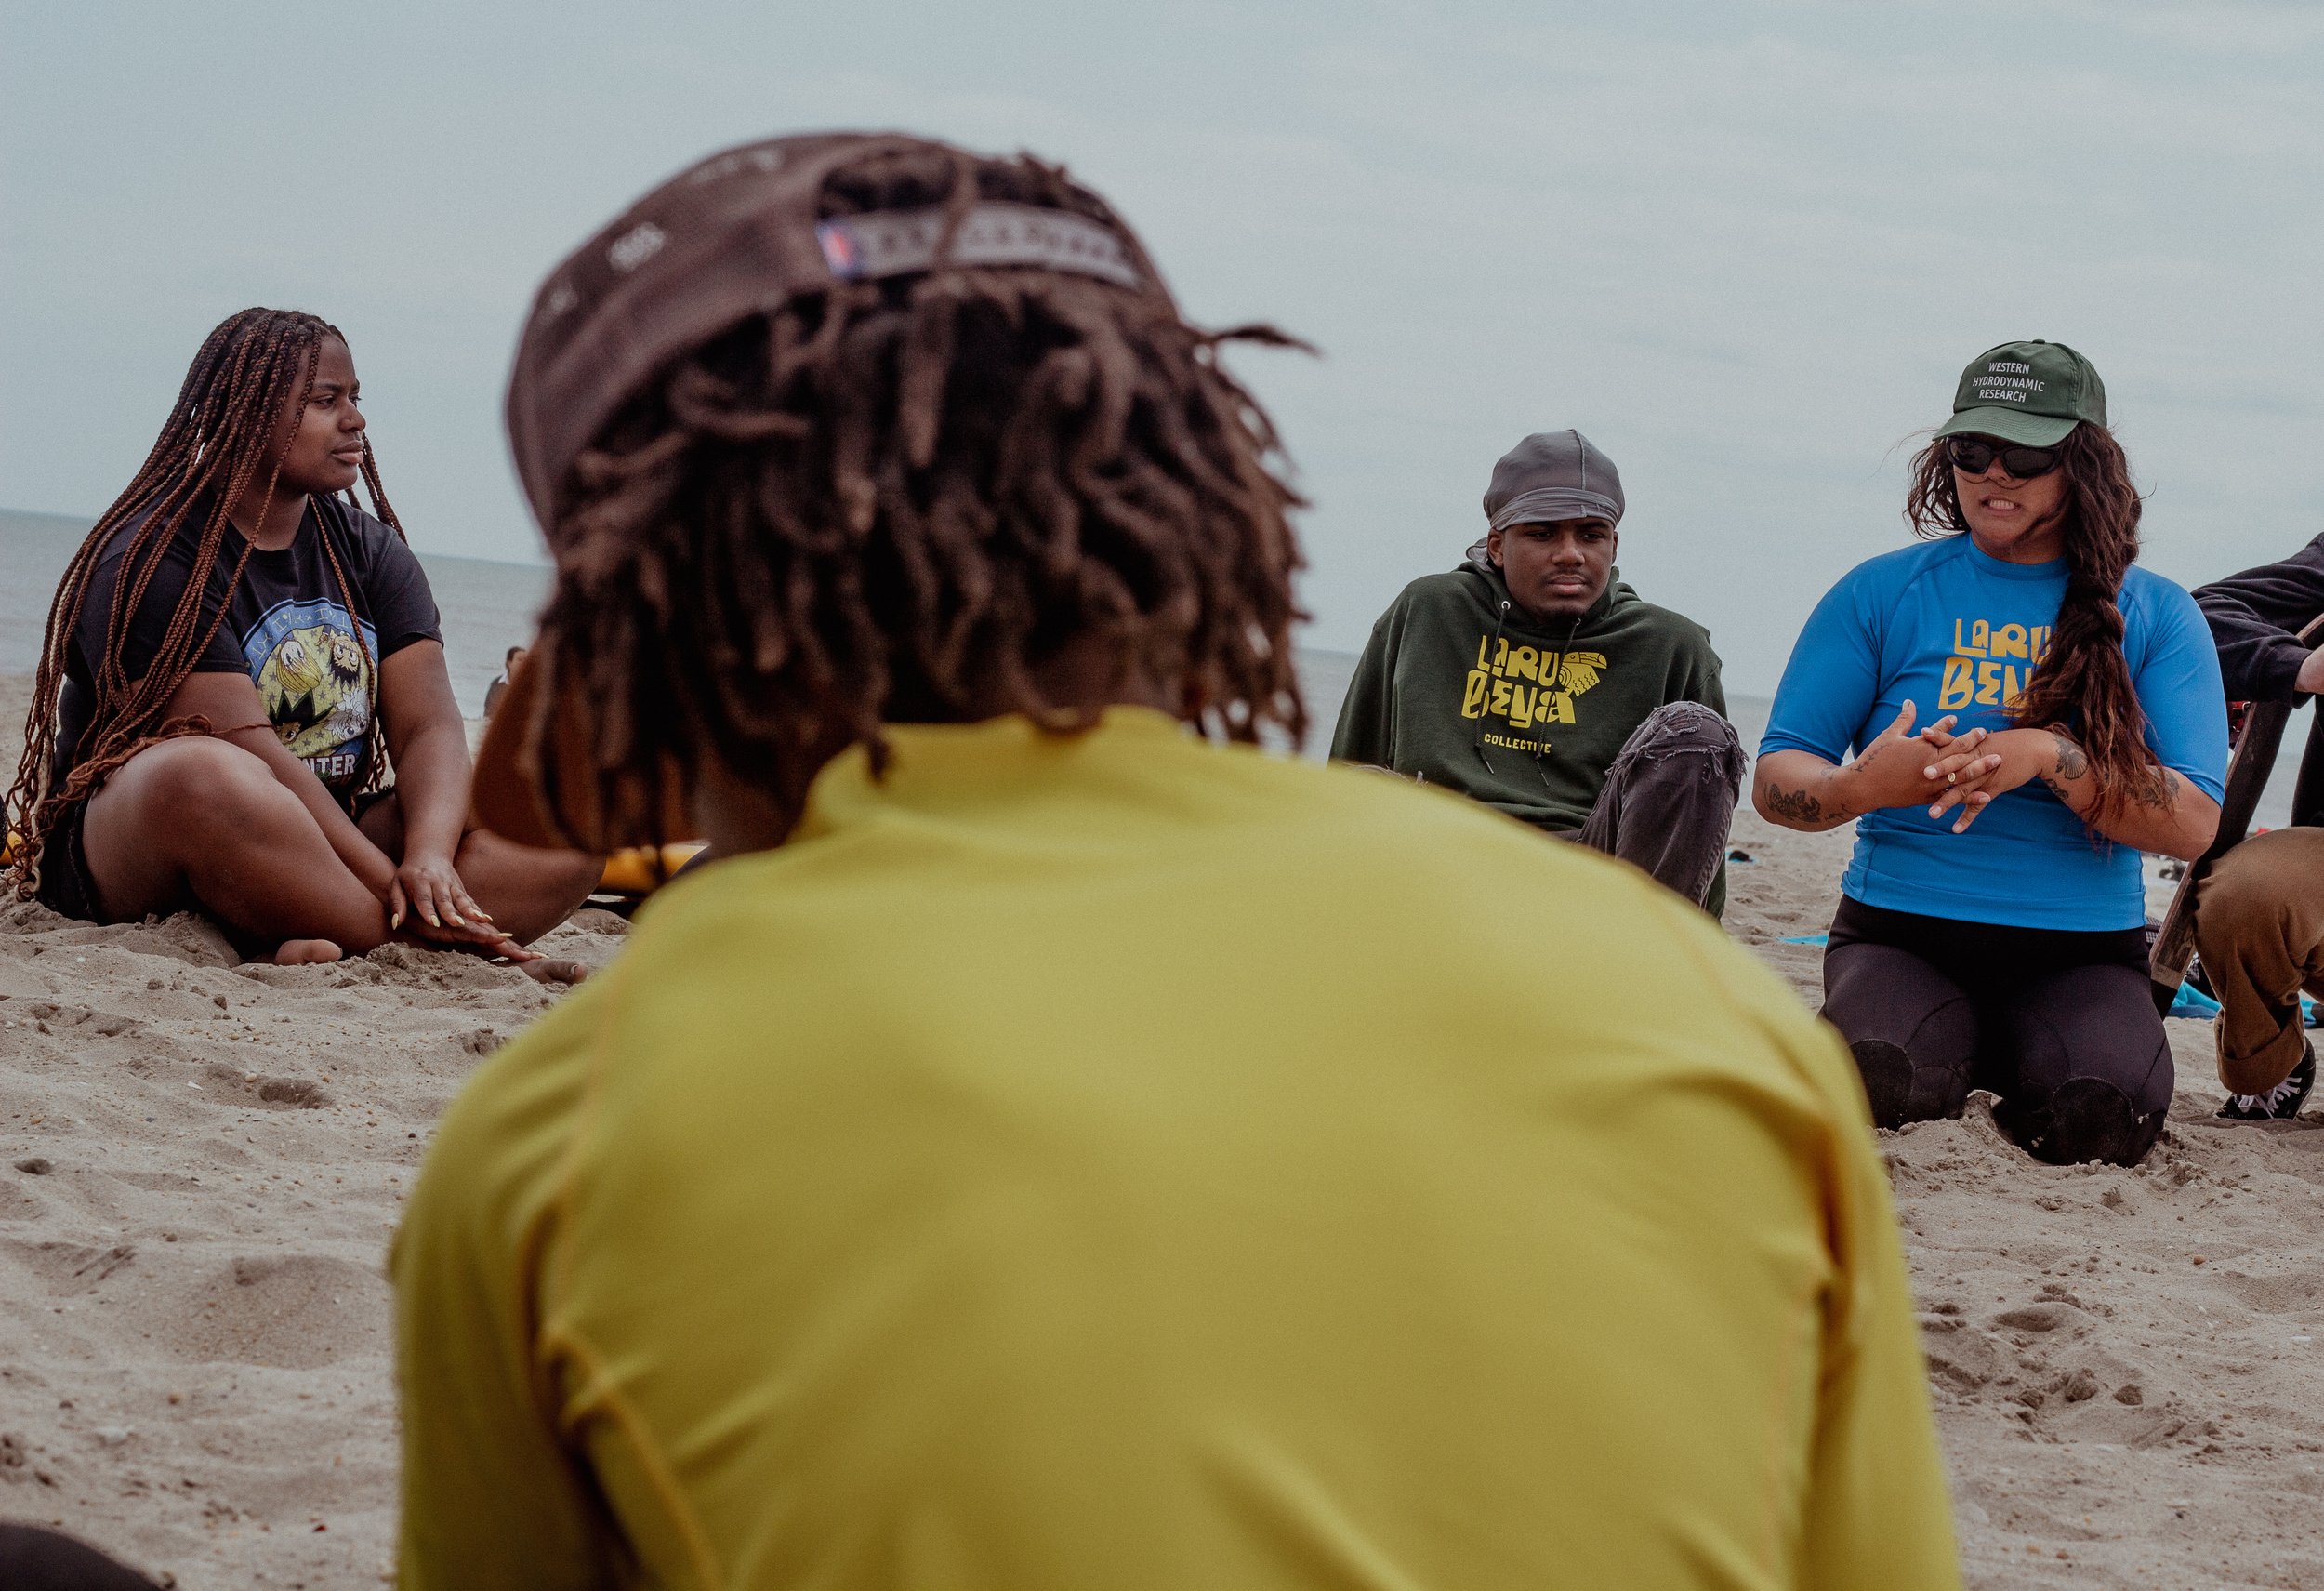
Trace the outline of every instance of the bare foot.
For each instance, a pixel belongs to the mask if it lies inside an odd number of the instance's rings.
[[[588,974],[588,969],[578,961],[538,957],[521,964],[521,968],[528,976],[545,984],[576,985],[584,981]]]
[[[275,953],[274,961],[277,965],[301,965],[335,962],[342,959],[343,951],[336,942],[319,938],[289,939],[282,943]]]

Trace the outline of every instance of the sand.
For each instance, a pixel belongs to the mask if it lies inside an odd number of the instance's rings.
[[[2324,1490],[2324,1238],[2314,1224],[2324,1173],[2324,1115],[2264,1126],[2223,1124],[2208,1023],[2169,1022],[2177,1065],[2176,1094],[2164,1137],[2138,1169],[2045,1167],[2030,1160],[2000,1136],[1981,1094],[1965,1118],[1881,1134],[1910,1255],[1936,1414],[1954,1485],[1966,1581],[1976,1587],[2324,1586],[2324,1543],[2314,1522]],[[1811,1006],[1820,1000],[1819,949],[1777,942],[1827,926],[1851,839],[1847,829],[1810,837],[1775,829],[1743,813],[1734,841],[1758,861],[1733,873],[1730,929],[1783,974]]]
[[[0,909],[0,1518],[58,1523],[189,1590],[375,1584],[390,1576],[395,1502],[394,1411],[384,1246],[440,1109],[478,1060],[556,998],[516,974],[456,955],[396,948],[336,967],[240,966],[219,938],[191,920],[99,929],[17,905]],[[2180,1094],[2165,1140],[2137,1171],[2042,1168],[2003,1143],[1985,1111],[1882,1137],[1913,1261],[1937,1415],[1953,1476],[1967,1579],[1976,1586],[2324,1586],[2324,1545],[2311,1522],[2324,1489],[2324,1245],[2313,1222],[2324,1173],[2324,1116],[2265,1129],[2218,1125],[2206,1027],[2175,1022]],[[1735,839],[1756,861],[1735,869],[1729,927],[1815,1001],[1818,951],[1777,941],[1827,924],[1848,839],[1776,831],[1743,815]],[[553,951],[601,965],[619,948],[624,924],[593,912],[554,936]],[[24,682],[0,678],[0,762],[12,768]]]
[[[396,1461],[385,1245],[435,1120],[469,1069],[555,998],[522,974],[468,956],[391,947],[362,961],[308,969],[241,964],[218,935],[190,917],[120,928],[70,922],[34,905],[0,907],[0,1518],[59,1524],[178,1587],[353,1587],[391,1578]],[[601,966],[627,929],[617,917],[590,911],[542,943],[548,951]],[[0,680],[0,762],[13,771],[25,682]]]

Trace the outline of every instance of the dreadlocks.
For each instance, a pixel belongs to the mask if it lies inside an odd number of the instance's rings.
[[[64,807],[86,799],[131,757],[161,738],[211,730],[202,719],[161,720],[221,623],[252,550],[244,540],[215,611],[205,611],[211,574],[219,564],[232,506],[255,492],[260,522],[274,500],[283,452],[304,410],[325,338],[346,339],[337,327],[310,313],[253,308],[227,318],[211,332],[192,362],[172,410],[140,471],[93,527],[66,570],[51,605],[20,764],[6,803],[11,825],[23,836],[10,865],[17,892],[28,897],[37,886],[36,862],[46,835]],[[103,647],[86,661],[93,676],[91,713],[71,770],[52,770],[68,652],[108,544],[134,522],[115,571]],[[197,514],[201,516],[190,574],[153,656],[138,678],[129,678],[125,656],[130,627],[173,543]],[[377,516],[400,531],[367,443],[362,471]],[[318,512],[323,545],[352,616],[354,595],[329,531],[331,515]],[[372,778],[384,777],[385,760],[376,713],[372,715]]]
[[[840,285],[743,320],[680,358],[627,400],[562,481],[548,529],[559,573],[542,627],[545,680],[525,735],[549,814],[588,849],[666,841],[664,791],[693,783],[699,746],[794,813],[821,762],[859,739],[884,769],[883,720],[942,719],[997,702],[1059,731],[1088,727],[1129,678],[1166,683],[1181,718],[1219,737],[1251,742],[1271,723],[1297,741],[1307,724],[1287,643],[1299,553],[1285,514],[1299,499],[1267,462],[1280,448],[1268,418],[1215,358],[1220,340],[1291,341],[1264,326],[1208,335],[1185,326],[1167,302],[1076,274],[940,266],[917,277]],[[1031,157],[995,161],[923,147],[842,165],[822,186],[821,218],[943,204],[949,234],[978,201],[1037,205],[1112,222],[1103,203]],[[559,790],[557,700],[590,704],[592,789]],[[1086,647],[1111,666],[1060,688],[1039,668],[1069,647]]]

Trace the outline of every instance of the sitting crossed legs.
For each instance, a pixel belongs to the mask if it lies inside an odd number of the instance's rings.
[[[220,737],[186,736],[150,747],[116,772],[86,805],[79,840],[98,908],[112,921],[190,908],[205,911],[244,938],[283,942],[285,960],[331,958],[320,946],[360,955],[399,935],[381,899],[343,863],[314,817],[260,758]],[[433,910],[430,937],[457,933],[472,925],[460,903],[483,913],[470,940],[491,949],[523,946],[563,921],[586,896],[600,873],[596,858],[524,848],[478,829],[461,834],[454,858],[458,892],[439,905],[411,905],[411,915]],[[403,800],[390,789],[366,806],[355,827],[391,863],[404,860]]]
[[[399,935],[508,956],[552,978],[574,974],[522,948],[578,906],[599,877],[595,860],[564,851],[527,850],[469,829],[471,770],[431,590],[379,484],[351,353],[337,330],[310,314],[255,308],[228,318],[206,339],[145,467],[90,532],[58,586],[8,815],[25,840],[14,866],[17,886],[66,915],[103,922],[186,908],[205,910],[244,944],[294,962],[364,952]],[[351,488],[367,484],[376,514],[357,509]]]

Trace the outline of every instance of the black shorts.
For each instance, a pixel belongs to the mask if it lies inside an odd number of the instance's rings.
[[[35,899],[65,917],[94,922],[111,921],[99,906],[87,866],[83,838],[86,800],[66,805],[47,829],[40,855]]]

